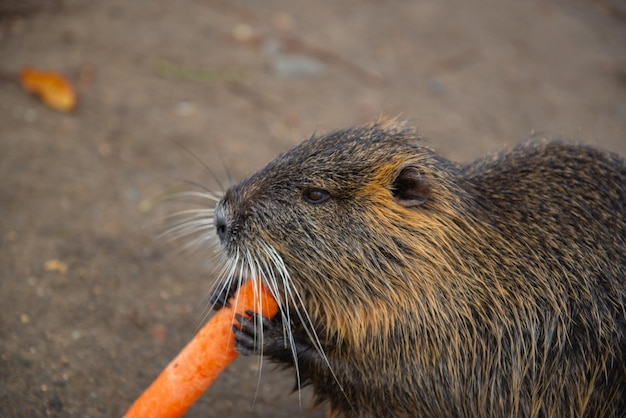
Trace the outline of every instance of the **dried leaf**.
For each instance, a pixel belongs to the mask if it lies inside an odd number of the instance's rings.
[[[75,108],[77,100],[75,90],[71,82],[59,73],[53,71],[33,68],[24,68],[20,74],[20,80],[23,88],[27,91],[39,96],[43,103],[56,110],[63,112],[70,112]]]

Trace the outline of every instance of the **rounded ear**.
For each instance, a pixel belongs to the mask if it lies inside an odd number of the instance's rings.
[[[430,196],[430,188],[424,176],[417,167],[409,165],[403,168],[396,177],[393,182],[391,191],[394,198],[397,203],[404,207],[415,207],[423,204]]]

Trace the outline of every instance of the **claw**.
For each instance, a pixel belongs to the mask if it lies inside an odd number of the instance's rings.
[[[257,345],[255,340],[255,336],[254,331],[250,332],[249,328],[248,328],[242,323],[241,326],[233,325],[233,330],[235,337],[235,347],[237,352],[243,355],[251,355],[258,354]],[[241,323],[242,319],[247,320],[240,315],[237,315],[237,320]]]
[[[233,326],[235,337],[235,347],[240,354],[249,355],[270,354],[275,351],[280,347],[279,350],[284,350],[282,321],[273,320],[255,312],[246,310],[245,315],[234,314],[238,324]],[[258,329],[260,324],[262,330]],[[263,332],[258,334],[256,332]]]

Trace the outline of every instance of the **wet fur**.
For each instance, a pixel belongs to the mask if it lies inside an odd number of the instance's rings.
[[[413,130],[390,120],[312,138],[272,161],[262,170],[227,191],[215,210],[216,222],[222,226],[221,252],[223,268],[216,295],[233,290],[241,277],[253,276],[264,279],[280,303],[283,314],[272,322],[261,318],[246,322],[237,339],[242,353],[263,353],[288,366],[296,366],[299,383],[311,384],[320,402],[329,402],[332,417],[544,417],[624,417],[626,406],[626,165],[617,155],[562,141],[532,142],[465,166],[448,162],[423,145]],[[407,208],[394,199],[394,181],[405,166],[417,167],[428,195],[423,203]],[[327,190],[331,197],[321,204],[309,204],[302,196],[312,188]]]

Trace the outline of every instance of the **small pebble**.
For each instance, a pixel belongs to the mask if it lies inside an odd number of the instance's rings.
[[[66,274],[68,270],[68,268],[67,264],[57,259],[53,259],[46,261],[44,264],[44,270],[48,272],[58,272],[62,274]]]
[[[133,203],[135,203],[139,201],[140,194],[139,193],[136,189],[132,188],[126,190],[125,193],[127,200]]]
[[[196,113],[196,109],[194,104],[192,102],[184,100],[177,103],[175,110],[175,114],[180,117],[188,117],[193,115]]]
[[[17,232],[13,230],[6,232],[5,239],[9,242],[15,242],[17,239]]]
[[[109,143],[103,142],[98,145],[98,153],[101,157],[105,158],[110,156],[111,154],[111,146]]]
[[[156,324],[158,325],[154,325],[151,329],[151,335],[153,339],[158,340],[164,340],[166,336],[167,332],[167,330],[165,326],[161,324]]]
[[[235,40],[239,42],[249,42],[255,38],[255,34],[251,26],[247,24],[238,24],[234,27],[232,31],[232,35]]]
[[[284,12],[278,12],[273,18],[273,25],[277,30],[284,31],[288,31],[293,30],[295,22],[293,16],[288,13]]]
[[[276,75],[283,78],[306,77],[317,77],[323,74],[327,67],[321,62],[305,55],[297,54],[279,54],[272,57],[272,67]]]
[[[444,82],[438,79],[430,79],[427,83],[427,89],[430,93],[435,94],[442,94],[446,92],[446,87]]]

